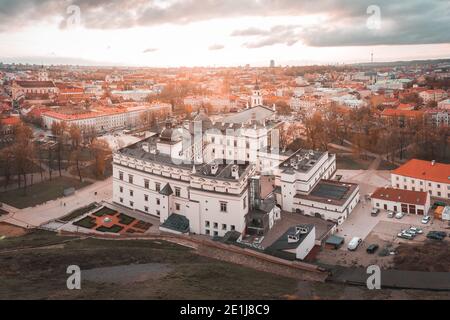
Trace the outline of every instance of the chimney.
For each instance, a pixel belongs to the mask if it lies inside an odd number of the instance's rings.
[[[219,164],[215,163],[211,165],[211,173],[212,175],[216,175],[218,171],[218,165]]]
[[[239,166],[237,165],[233,165],[231,169],[231,173],[233,177],[237,180],[239,179]]]

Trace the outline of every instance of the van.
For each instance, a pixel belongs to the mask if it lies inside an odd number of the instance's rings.
[[[362,241],[362,239],[358,237],[353,237],[355,238],[352,238],[348,245],[348,250],[351,251],[355,251],[359,245]]]

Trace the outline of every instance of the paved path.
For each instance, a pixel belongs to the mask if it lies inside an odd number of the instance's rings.
[[[111,201],[112,197],[112,177],[111,177],[103,181],[99,181],[82,189],[77,190],[74,195],[51,201],[35,207],[31,207],[19,210],[19,209],[12,210],[9,215],[0,218],[0,221],[5,222],[22,227],[29,228],[37,227],[50,221],[61,217],[76,209],[94,202]],[[96,191],[98,195],[94,195]]]
[[[409,271],[389,269],[390,270],[381,270],[381,288],[411,289],[430,290],[450,291],[450,273],[446,272],[429,272]],[[331,266],[327,268],[332,270],[332,275],[327,280],[335,282],[357,285],[366,286],[366,281],[369,276],[364,268],[356,268],[336,266]]]

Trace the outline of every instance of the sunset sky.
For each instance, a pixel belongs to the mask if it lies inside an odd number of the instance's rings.
[[[228,66],[249,64],[266,67],[273,58],[278,65],[368,62],[373,51],[375,61],[385,61],[442,58],[450,58],[450,0],[420,0],[397,1],[393,0],[365,1],[343,0],[339,1],[323,0],[306,1],[296,0],[88,0],[0,0],[0,61],[11,62],[58,64],[157,66]]]

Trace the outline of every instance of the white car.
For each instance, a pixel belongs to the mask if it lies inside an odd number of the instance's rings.
[[[408,230],[415,232],[417,234],[423,234],[423,230],[417,227],[410,227],[410,229]]]
[[[424,216],[421,221],[423,225],[424,224],[428,224],[430,222],[431,218],[430,216]]]
[[[398,219],[402,219],[404,215],[402,212],[398,212],[397,214],[396,212],[395,218]]]
[[[362,241],[362,239],[358,237],[353,237],[349,243],[348,242],[348,246],[347,246],[349,251],[355,251],[359,245]]]
[[[392,211],[388,211],[387,217],[389,218],[393,218],[394,216],[394,212]]]

